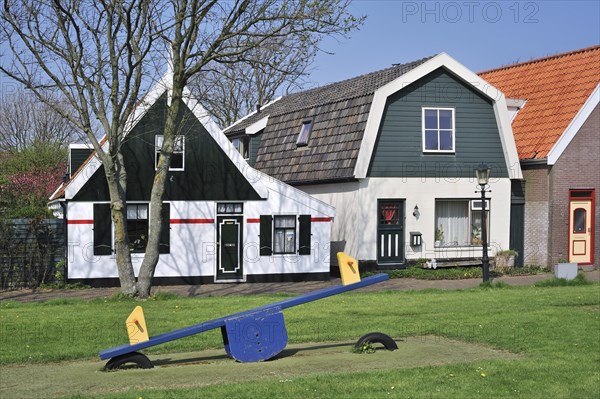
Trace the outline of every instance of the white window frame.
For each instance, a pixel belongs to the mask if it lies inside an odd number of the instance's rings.
[[[481,246],[481,244],[472,244],[473,236],[473,212],[481,212],[481,206],[475,206],[477,202],[481,203],[481,199],[465,198],[436,198],[435,201],[434,228],[434,232],[436,232],[438,228],[437,211],[437,202],[457,202],[468,203],[467,210],[467,236],[468,242],[466,243],[455,245],[445,245],[437,246],[434,248],[462,247],[473,246]],[[486,227],[487,227],[486,231],[488,240],[488,246],[490,245],[491,233],[491,204],[489,199],[486,199],[485,203],[486,209],[487,222]]]
[[[297,254],[298,248],[298,242],[299,230],[298,232],[299,225],[297,219],[297,215],[289,214],[281,214],[277,215],[273,215],[272,248],[272,255],[290,255]],[[278,230],[294,230],[294,249],[290,252],[286,252],[285,250],[282,252],[275,252],[276,232]],[[276,227],[276,218],[289,218],[293,219],[294,223],[294,227]],[[285,249],[285,236],[283,246]]]
[[[138,207],[141,205],[145,205],[147,207],[147,211],[148,231],[149,235],[150,223],[150,202],[142,202],[128,201],[126,206],[130,206],[130,205]],[[130,248],[132,258],[140,258],[145,256],[145,250],[142,252],[134,250]],[[111,220],[111,240],[114,246],[114,241],[116,233],[114,225]],[[128,218],[127,215],[127,209],[126,212],[126,217],[125,222],[127,223]]]
[[[456,129],[455,118],[456,112],[455,108],[439,107],[422,107],[422,149],[423,153],[435,153],[450,154],[454,154],[456,150],[455,142],[456,136]],[[425,112],[429,110],[437,111],[438,119],[438,125],[437,129],[438,139],[438,150],[430,149],[426,149],[425,124]],[[451,130],[452,134],[452,150],[439,150],[440,140],[440,130],[445,131]],[[452,129],[440,129],[439,120],[439,111],[452,111]],[[426,129],[429,130],[435,130],[433,129]]]
[[[185,171],[185,136],[181,135],[175,135],[174,146],[175,148],[175,143],[181,139],[182,147],[180,151],[176,151],[174,147],[173,156],[177,153],[182,153],[182,168],[175,168],[170,165],[169,167],[169,171]],[[164,135],[155,135],[155,170],[157,170],[158,159],[162,146],[164,138]],[[159,143],[160,140],[160,145]]]
[[[249,160],[250,154],[250,138],[247,136],[240,136],[231,138],[232,143],[236,149],[242,156],[245,160]],[[236,141],[240,144],[236,146]]]

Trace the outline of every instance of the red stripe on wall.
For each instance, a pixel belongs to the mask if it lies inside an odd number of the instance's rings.
[[[328,217],[313,217],[312,219],[311,217],[311,222],[328,222],[332,221],[332,218]]]
[[[247,221],[247,223],[260,223],[260,218],[248,218]]]
[[[92,224],[94,223],[93,219],[91,220],[83,220],[69,219],[68,222],[68,224]]]
[[[170,223],[173,224],[210,224],[214,223],[214,219],[170,219]]]

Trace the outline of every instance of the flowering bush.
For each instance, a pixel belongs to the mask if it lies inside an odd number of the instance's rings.
[[[62,149],[50,150],[46,148],[42,150],[29,150],[3,158],[0,167],[0,210],[4,218],[29,218],[44,217],[49,215],[47,204],[49,197],[60,184],[66,169],[66,151]]]

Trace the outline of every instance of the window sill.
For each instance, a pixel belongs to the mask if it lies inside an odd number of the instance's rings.
[[[482,248],[482,244],[464,244],[462,245],[444,245],[434,246],[435,251],[436,250],[447,249],[454,249],[473,248]],[[488,243],[488,248],[490,248],[490,246]]]

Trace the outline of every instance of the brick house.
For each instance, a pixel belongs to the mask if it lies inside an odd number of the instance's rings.
[[[598,193],[600,189],[600,64],[600,45],[479,73],[481,77],[499,89],[507,96],[518,100],[506,100],[512,116],[512,125],[525,184],[524,262],[528,264],[553,265],[562,260],[588,265],[598,266],[600,257],[600,209],[598,205]]]

